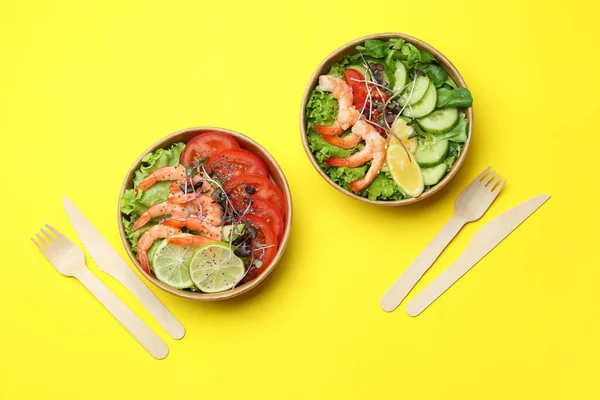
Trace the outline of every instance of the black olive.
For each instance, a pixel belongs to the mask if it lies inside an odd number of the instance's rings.
[[[395,118],[396,117],[392,114],[387,114],[386,117],[386,122],[387,120],[388,124],[392,124],[394,122]]]
[[[195,184],[194,185],[194,189],[197,190],[203,186],[203,181],[200,181]]]
[[[372,69],[378,70],[379,71],[383,71],[384,69],[383,65],[379,63],[374,63],[376,64],[372,64]]]
[[[250,237],[246,235],[241,235],[233,241],[233,244],[237,246],[245,242],[250,239]]]
[[[402,107],[398,106],[397,106],[392,109],[393,113],[397,114],[401,112],[402,111]]]
[[[250,237],[255,238],[256,238],[258,233],[257,229],[251,226],[249,226],[246,228],[246,232]]]
[[[242,245],[238,247],[237,247],[235,251],[234,252],[235,255],[239,257],[246,257],[250,256],[251,252],[251,249],[246,245]]]
[[[256,191],[257,190],[253,187],[249,185],[248,184],[245,188],[246,193],[250,194],[251,195],[255,193]]]
[[[381,83],[383,79],[383,75],[381,71],[379,70],[377,70],[375,74],[375,79],[377,83]]]

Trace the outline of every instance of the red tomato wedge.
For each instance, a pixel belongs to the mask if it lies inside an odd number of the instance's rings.
[[[384,90],[370,83],[368,88],[365,82],[358,82],[365,79],[361,72],[352,68],[348,68],[345,73],[344,79],[351,88],[353,93],[353,105],[360,111],[363,107],[367,108],[369,105],[367,100],[369,91],[372,98],[381,101],[386,101],[389,97]]]
[[[239,144],[233,136],[217,132],[208,131],[198,135],[191,139],[186,145],[180,157],[180,163],[185,166],[192,167],[201,159],[210,157],[216,153],[218,153],[228,149],[239,148]]]
[[[210,173],[212,177],[218,179],[222,184],[235,177],[245,174],[252,174],[267,177],[269,176],[267,168],[263,161],[256,155],[250,151],[239,148],[226,150],[211,156],[206,165],[206,169]]]
[[[352,68],[347,68],[345,74],[344,79],[349,86],[351,87],[353,95],[353,105],[360,111],[365,103],[367,98],[367,91],[366,86],[364,82],[357,82],[360,80],[364,80],[362,73],[357,70]]]
[[[226,182],[223,186],[226,193],[231,197],[234,207],[239,211],[243,210],[248,206],[249,202],[245,203],[243,199],[248,198],[251,200],[260,199],[271,202],[278,210],[282,216],[285,216],[287,209],[287,205],[285,197],[281,190],[268,178],[260,175],[252,174],[245,174],[237,176]]]
[[[255,215],[262,218],[269,223],[277,237],[278,241],[282,240],[284,229],[284,222],[283,218],[280,213],[279,209],[272,203],[268,201],[257,198],[253,198],[251,204],[248,214]]]
[[[278,243],[276,235],[272,228],[266,220],[255,215],[249,214],[243,218],[245,224],[254,227],[257,231],[257,237],[253,241],[253,253],[254,257],[262,262],[262,265],[258,268],[252,269],[250,272],[247,280],[250,280],[254,278],[264,271],[271,263],[277,254]]]

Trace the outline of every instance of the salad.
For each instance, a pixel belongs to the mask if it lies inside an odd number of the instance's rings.
[[[319,77],[318,85],[312,91],[306,106],[307,142],[318,164],[333,181],[347,190],[372,200],[399,200],[417,197],[439,183],[457,160],[468,138],[469,122],[463,110],[472,105],[472,96],[468,89],[458,86],[432,55],[399,38],[392,38],[387,40],[367,40],[341,62],[333,64],[327,74]]]
[[[257,155],[242,148],[233,136],[213,131],[201,133],[186,143],[175,143],[170,148],[160,149],[145,156],[141,167],[135,173],[133,188],[126,190],[121,200],[122,220],[127,238],[144,271],[152,274],[163,283],[177,289],[213,293],[228,290],[256,278],[272,263],[284,233],[287,203],[284,194],[270,179],[267,167]]]

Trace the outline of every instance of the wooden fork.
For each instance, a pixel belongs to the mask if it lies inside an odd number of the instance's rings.
[[[58,231],[49,225],[45,226],[55,235],[53,236],[41,228],[41,235],[36,233],[39,243],[32,238],[33,242],[60,273],[66,276],[74,277],[80,281],[112,314],[155,359],[164,359],[168,353],[168,348],[165,342],[158,336],[135,314],[86,267],[84,252]]]
[[[467,223],[480,219],[498,195],[507,180],[501,181],[501,177],[494,172],[488,173],[491,167],[488,167],[460,193],[455,203],[455,211],[452,217],[434,238],[388,290],[381,299],[380,304],[382,309],[389,312],[394,310],[404,299],[452,240]]]

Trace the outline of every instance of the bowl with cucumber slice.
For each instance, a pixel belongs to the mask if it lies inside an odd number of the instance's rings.
[[[431,196],[442,189],[456,174],[465,160],[471,141],[473,125],[473,98],[458,70],[442,53],[423,41],[401,33],[382,33],[359,38],[340,47],[323,60],[311,77],[302,100],[300,116],[301,137],[306,154],[317,171],[328,183],[341,192],[360,201],[385,206],[397,206],[411,204]]]

